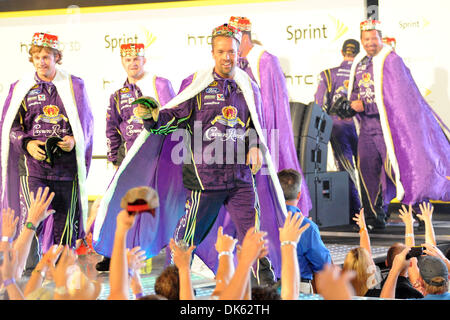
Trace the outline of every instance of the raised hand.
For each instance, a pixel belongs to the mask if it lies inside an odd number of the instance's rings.
[[[279,236],[280,242],[291,241],[296,243],[300,240],[301,234],[311,225],[307,224],[300,228],[301,225],[305,217],[300,213],[293,213],[289,211],[283,227],[284,228],[279,228]]]
[[[131,249],[132,250],[127,249],[127,256],[128,268],[132,270],[133,270],[134,273],[139,273],[139,270],[145,266],[145,259],[146,261],[145,251],[140,249],[142,248],[138,246]]]
[[[192,257],[192,253],[196,246],[191,246],[186,250],[183,249],[179,246],[177,244],[173,238],[170,241],[169,245],[171,250],[172,250],[174,264],[181,270],[185,269],[189,269]]]
[[[432,220],[432,216],[434,209],[434,207],[429,203],[424,202],[418,205],[421,211],[421,214],[417,214],[417,217],[423,221],[426,222],[431,222]]]
[[[403,204],[402,207],[399,211],[399,216],[405,224],[405,225],[412,226],[414,222],[414,220],[412,212],[412,207],[410,204],[407,211],[406,207]]]
[[[38,265],[42,267],[42,269],[37,266],[36,268],[43,271],[46,271],[55,267],[55,264],[64,249],[64,246],[60,245],[53,245],[44,255],[38,264]]]
[[[233,252],[235,248],[236,244],[238,240],[230,236],[225,234],[224,236],[223,232],[223,228],[221,225],[218,229],[217,238],[215,245],[215,248],[217,252]]]
[[[130,215],[126,210],[122,210],[118,215],[116,220],[117,222],[117,230],[120,231],[127,231],[132,228],[133,225],[135,220],[135,215]]]
[[[10,208],[7,209],[3,208],[2,211],[2,231],[1,236],[3,237],[7,237],[10,239],[14,238],[16,232],[16,228],[18,221],[19,217],[14,218],[15,212]]]
[[[0,266],[1,268],[2,279],[5,280],[13,278],[16,276],[18,267],[19,266],[18,255],[17,250],[11,248],[3,251],[3,264]]]
[[[326,300],[349,300],[356,294],[350,281],[356,276],[355,271],[348,271],[342,272],[341,268],[336,265],[328,264],[324,266],[323,270],[317,273],[316,280],[316,285],[318,293]]]
[[[64,292],[54,292],[60,297],[58,298],[64,297],[68,295],[67,288],[67,284],[71,273],[70,271],[75,269],[75,263],[77,259],[76,253],[70,247],[66,245],[61,253],[60,258],[56,266],[51,266],[52,273],[54,280],[56,288],[63,288]]]
[[[268,233],[261,231],[257,232],[254,226],[247,231],[247,232],[242,242],[240,257],[240,261],[249,264],[247,265],[251,265],[257,260],[255,259],[260,259],[264,257],[268,252],[267,245],[268,241],[264,238]]]
[[[366,227],[364,212],[364,208],[361,208],[360,212],[355,214],[355,217],[352,218],[357,224],[359,226],[360,230],[365,229]]]
[[[27,221],[32,222],[36,226],[42,221],[46,219],[49,215],[54,213],[54,210],[47,210],[49,206],[55,195],[54,191],[49,194],[49,189],[47,186],[42,193],[42,187],[39,187],[35,197],[33,192],[31,192],[30,199],[31,204],[28,213],[28,217]]]

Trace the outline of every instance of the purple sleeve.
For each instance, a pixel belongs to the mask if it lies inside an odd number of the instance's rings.
[[[364,113],[367,115],[379,115],[378,108],[375,102],[371,103],[364,103]]]
[[[119,105],[119,101],[115,92],[110,97],[109,105],[107,109],[106,120],[106,127],[107,149],[107,160],[113,163],[117,162],[118,151],[122,141],[121,135],[119,129],[120,123],[123,122],[118,109]]]
[[[359,92],[359,88],[357,80],[356,75],[354,75],[354,80],[353,84],[352,91],[350,98],[350,102],[351,101],[359,100],[360,99]]]
[[[319,76],[319,82],[317,90],[314,97],[316,105],[322,106],[327,103],[327,99],[326,98],[328,90],[327,79],[326,75],[325,75],[324,71],[322,71]]]

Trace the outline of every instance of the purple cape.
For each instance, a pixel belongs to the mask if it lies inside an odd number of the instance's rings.
[[[182,165],[173,163],[171,153],[173,149],[180,141],[171,141],[173,136],[176,132],[166,136],[151,135],[148,131],[143,131],[134,143],[112,181],[98,212],[104,216],[101,224],[97,225],[94,234],[94,249],[102,255],[111,256],[116,224],[116,218],[121,209],[120,204],[121,198],[130,188],[143,185],[151,186],[157,190],[160,200],[160,206],[157,210],[155,219],[147,214],[139,215],[133,227],[139,229],[128,233],[127,244],[129,248],[138,245],[146,252],[147,259],[157,254],[167,245],[172,237],[176,226],[179,220],[185,213],[186,190],[183,185]],[[281,271],[278,228],[284,224],[284,209],[274,194],[276,193],[274,184],[270,176],[257,173],[256,180],[260,203],[260,229],[268,232],[269,246],[269,255],[274,267],[275,274],[279,276]],[[196,253],[214,273],[217,269],[218,260],[214,245],[216,240],[218,227],[227,220],[226,210],[222,207],[214,224],[206,238],[197,246]],[[259,91],[256,84],[252,83],[253,94],[255,98],[256,112],[260,115],[260,104]],[[201,77],[196,75],[188,78],[183,82],[185,88],[196,79]],[[225,229],[225,233],[232,234]]]
[[[278,167],[278,171],[285,169],[294,169],[302,174],[301,198],[297,206],[307,218],[312,207],[311,200],[307,184],[298,160],[297,153],[295,146],[290,111],[289,97],[285,77],[277,57],[265,51],[260,56],[258,65],[259,73],[259,82],[261,94],[264,122],[269,132],[273,130],[278,130],[279,142],[278,151],[276,146],[268,139],[268,147],[272,155],[276,152],[279,156]]]
[[[399,167],[401,183],[404,189],[404,198],[400,199],[403,203],[414,204],[426,200],[433,200],[450,201],[450,144],[442,128],[448,129],[422,96],[409,70],[398,55],[393,51],[387,55],[382,68],[382,96],[395,154]]]
[[[84,228],[84,222],[87,218],[88,213],[87,202],[87,194],[81,195],[80,188],[85,188],[85,183],[89,169],[92,156],[93,138],[93,117],[83,80],[77,77],[71,75],[65,80],[70,82],[71,94],[75,99],[76,110],[78,117],[82,132],[78,133],[84,137],[84,146],[79,149],[84,155],[85,171],[78,168],[79,175],[83,173],[84,177],[79,177],[79,202],[84,201],[86,205],[84,206],[80,203],[82,209],[79,221],[80,231],[79,238],[85,237]],[[20,214],[19,195],[20,190],[18,165],[20,154],[15,151],[10,142],[0,138],[0,154],[3,158],[8,147],[5,147],[5,143],[9,143],[9,151],[7,163],[6,184],[3,183],[4,176],[0,181],[0,193],[2,197],[2,208],[11,208],[15,210],[15,215],[19,217],[17,237],[21,228],[25,224],[26,217]],[[20,81],[17,81],[10,86],[10,90],[4,104],[0,128],[1,133],[10,131],[12,123],[5,119],[7,112],[10,107],[19,109],[17,106],[11,106],[13,95]],[[44,222],[44,227],[40,237],[43,253],[53,244],[52,237],[53,216],[49,216]],[[77,127],[75,123],[78,119],[72,119],[68,117],[75,135],[76,126]],[[25,95],[34,83],[30,83],[30,87],[26,89]],[[77,155],[77,163],[81,162]],[[0,163],[2,163],[7,159],[1,159]],[[24,97],[19,97],[21,102]],[[1,172],[6,168],[2,168]],[[25,82],[27,80],[20,80]]]

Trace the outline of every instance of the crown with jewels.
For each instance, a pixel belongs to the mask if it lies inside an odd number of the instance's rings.
[[[40,46],[45,47],[49,47],[54,49],[59,50],[60,47],[59,44],[58,36],[47,33],[46,33],[39,32],[34,34],[32,41],[32,45]]]
[[[377,20],[366,20],[360,23],[360,30],[363,31],[377,30],[381,30],[381,22]]]
[[[246,31],[246,32],[250,32],[251,30],[251,23],[249,19],[245,17],[238,17],[232,16],[229,21],[229,25],[234,27],[238,29],[243,32]]]
[[[221,36],[232,37],[236,39],[236,40],[240,42],[242,37],[242,34],[239,29],[236,28],[226,23],[213,29],[212,36],[212,37]]]
[[[140,43],[129,43],[127,44],[122,44],[120,48],[120,53],[121,57],[125,57],[130,56],[130,57],[137,56],[141,56],[143,57],[145,53],[145,48],[144,44]]]

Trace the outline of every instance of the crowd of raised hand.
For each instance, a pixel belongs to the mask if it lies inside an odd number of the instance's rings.
[[[425,222],[425,243],[420,245],[425,249],[422,256],[409,258],[407,255],[415,244],[412,209],[404,206],[400,209],[400,217],[405,225],[405,243],[396,243],[390,248],[386,262],[391,271],[382,283],[379,272],[373,260],[369,234],[366,228],[363,209],[353,218],[359,227],[360,246],[349,251],[342,267],[329,263],[325,264],[322,270],[315,272],[315,292],[324,298],[344,300],[359,296],[388,298],[413,298],[448,299],[448,272],[450,261],[437,247],[432,223],[433,205],[422,203],[420,207],[422,214],[417,216]],[[1,266],[0,279],[7,298],[12,300],[35,299],[76,300],[94,300],[98,298],[103,285],[98,279],[94,266],[97,260],[81,263],[74,249],[67,246],[53,245],[42,257],[28,279],[22,278],[34,231],[24,227],[16,238],[18,220],[13,210],[4,209],[2,213],[2,240],[0,244],[3,260]],[[215,279],[216,285],[209,299],[232,300],[277,299],[288,300],[298,299],[300,292],[300,272],[297,248],[303,233],[310,227],[310,223],[302,224],[305,218],[301,213],[289,211],[283,226],[279,230],[281,261],[281,277],[278,287],[251,287],[252,271],[260,259],[268,254],[266,232],[250,228],[241,243],[229,235],[223,233],[223,228],[219,226],[215,247],[219,261]],[[108,300],[128,300],[130,289],[136,299],[181,300],[199,299],[195,295],[191,279],[191,262],[195,246],[185,247],[178,245],[172,238],[169,244],[174,264],[166,267],[156,280],[154,295],[145,295],[141,281],[140,270],[145,264],[145,252],[139,247],[126,249],[127,234],[135,222],[135,216],[123,210],[118,214],[109,277],[110,292]],[[35,195],[31,193],[31,204],[27,220],[37,225],[54,212],[47,210],[54,196],[47,188],[40,188]],[[92,215],[98,207],[94,205]]]

